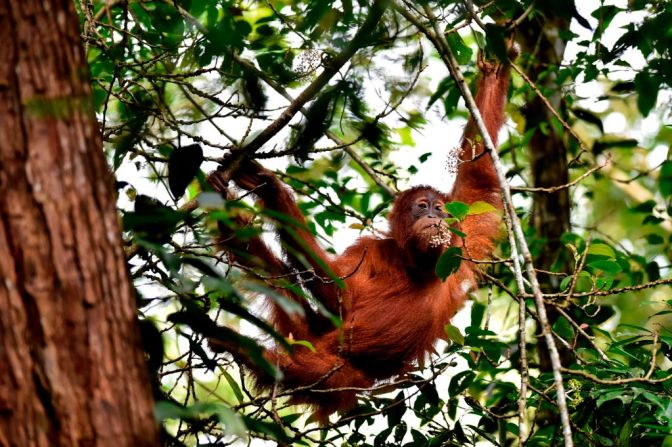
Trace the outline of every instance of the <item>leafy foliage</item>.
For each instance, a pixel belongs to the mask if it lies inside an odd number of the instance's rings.
[[[310,421],[304,409],[287,404],[288,392],[255,393],[244,373],[225,355],[212,353],[210,342],[234,345],[271,373],[277,371],[261,357],[260,339],[268,335],[291,349],[317,349],[301,340],[283,339],[267,324],[256,296],[262,295],[281,304],[290,313],[304,310],[277,291],[290,288],[339,326],[339,317],[331,314],[292,277],[273,277],[263,270],[233,264],[214,248],[218,226],[242,241],[263,233],[266,220],[282,226],[282,217],[261,215],[249,197],[223,199],[211,192],[204,178],[224,155],[238,152],[268,162],[297,194],[312,230],[329,242],[361,234],[384,234],[382,223],[393,190],[403,188],[414,175],[424,183],[432,165],[444,166],[445,161],[427,152],[458,145],[457,136],[429,142],[427,137],[443,120],[465,117],[458,87],[419,28],[402,17],[397,8],[406,8],[431,30],[435,20],[471,85],[479,50],[505,60],[507,32],[516,28],[522,41],[530,24],[551,29],[560,47],[569,46],[563,61],[551,60],[538,44],[520,57],[519,67],[541,66],[534,85],[518,75],[510,91],[512,125],[500,150],[533,258],[551,257],[550,268],[540,270],[554,338],[562,350],[569,414],[575,445],[672,445],[672,400],[669,280],[672,251],[672,162],[668,160],[672,129],[664,104],[669,103],[672,83],[672,4],[663,0],[633,0],[626,8],[604,3],[484,1],[466,2],[367,2],[194,0],[113,2],[78,1],[91,78],[92,92],[110,165],[117,175],[129,266],[138,290],[138,307],[166,445],[218,445],[239,438],[271,440],[283,445],[356,445],[360,446],[509,445],[521,435],[527,446],[560,444],[562,439],[552,371],[544,366],[545,345],[539,342],[539,312],[510,267],[511,248],[503,237],[494,262],[484,266],[484,289],[475,292],[469,315],[445,327],[447,340],[427,365],[361,395],[359,408],[320,427]],[[534,222],[543,195],[530,165],[543,139],[565,146],[567,171],[571,196],[571,227],[559,241],[548,241]],[[493,212],[484,202],[447,204],[452,225],[471,215]],[[530,129],[529,103],[543,95],[558,115]],[[435,273],[444,280],[464,262],[460,248],[453,246],[439,259]],[[547,159],[541,173],[566,165]],[[269,136],[261,148],[250,149],[250,141]],[[386,8],[379,22],[371,17],[377,6]],[[235,216],[245,216],[250,225],[237,226]],[[520,303],[524,306],[522,324],[517,317]],[[470,238],[453,225],[456,237]]]

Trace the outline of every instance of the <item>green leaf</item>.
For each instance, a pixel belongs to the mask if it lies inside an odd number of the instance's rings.
[[[572,279],[572,276],[567,276],[563,278],[560,284],[560,290],[564,291],[565,290],[569,287],[570,284]]]
[[[644,213],[648,214],[652,213],[656,205],[656,201],[651,199],[641,203],[629,209],[631,210],[631,211],[640,213]]]
[[[405,397],[403,391],[401,391],[395,396],[394,401],[395,405],[391,405],[385,413],[387,417],[388,421],[388,426],[391,427],[398,425],[402,420],[403,415],[407,409],[406,405],[404,405],[404,401]]]
[[[663,163],[660,170],[660,174],[658,179],[660,192],[665,197],[669,197],[672,193],[672,161],[668,160]]]
[[[646,117],[655,106],[656,104],[660,83],[660,78],[652,75],[650,70],[644,70],[639,72],[635,78],[635,84],[638,94],[637,104],[642,115]]]
[[[184,193],[188,185],[196,176],[204,159],[203,156],[203,150],[199,144],[193,144],[176,148],[170,154],[168,165],[168,175],[169,187],[171,192],[175,198],[180,198]]]
[[[664,243],[664,238],[657,234],[652,234],[654,233],[646,235],[646,239],[649,244],[656,245]]]
[[[619,444],[618,442],[619,447],[628,447],[632,444],[630,442],[633,429],[633,423],[631,419],[627,419],[624,425],[621,427],[618,438],[619,438]]]
[[[241,416],[226,405],[215,403],[208,403],[206,409],[209,409],[212,413],[216,415],[219,422],[224,428],[225,433],[243,438],[247,435],[247,428]]]
[[[553,325],[553,330],[561,337],[566,340],[573,340],[574,336],[575,336],[574,329],[566,318],[562,316],[560,316]]]
[[[606,290],[612,287],[614,280],[614,278],[606,277],[600,277],[595,280],[595,284],[598,290]]]
[[[444,106],[445,115],[450,117],[454,113],[457,108],[458,103],[461,97],[459,89],[453,84],[449,90],[443,102]]]
[[[450,202],[445,204],[445,209],[453,216],[461,221],[468,214],[469,210],[469,206],[463,202],[456,201]]]
[[[467,215],[476,215],[498,211],[495,207],[489,203],[482,201],[478,201],[472,203],[469,207]]]
[[[607,149],[614,148],[636,148],[639,144],[638,140],[634,139],[622,139],[624,138],[614,139],[610,139],[596,140],[593,145],[593,152],[598,155]]]
[[[452,87],[454,87],[454,82],[453,77],[449,76],[442,79],[439,83],[435,92],[430,96],[426,109],[428,109]]]
[[[499,60],[504,61],[507,59],[507,51],[508,51],[504,29],[499,25],[488,23],[485,30],[486,34],[487,49],[493,53]]]
[[[653,261],[646,264],[645,269],[649,278],[650,281],[654,281],[660,279],[660,267],[657,262]]]
[[[610,258],[614,258],[616,254],[612,248],[605,244],[597,243],[589,246],[588,250],[588,254],[593,255],[604,256]]]
[[[468,64],[471,60],[473,53],[470,47],[466,45],[459,33],[451,33],[446,36],[446,39],[451,49],[454,53],[457,60],[460,65],[464,65]]]
[[[191,415],[187,408],[170,401],[162,400],[155,403],[154,412],[154,416],[156,420],[160,422],[169,419],[178,419],[187,417],[191,416]]]
[[[598,260],[592,262],[588,264],[591,268],[598,269],[604,271],[608,273],[615,274],[621,272],[622,270],[621,266],[617,262],[609,260]]]
[[[454,397],[461,393],[469,387],[473,381],[475,377],[475,373],[470,370],[466,370],[457,374],[451,378],[448,389],[449,396]]]
[[[444,329],[449,339],[454,342],[458,344],[463,346],[465,340],[463,335],[457,327],[449,323],[444,326]]]
[[[283,428],[278,424],[255,419],[249,416],[243,416],[245,423],[249,428],[249,431],[253,433],[262,434],[283,444],[288,445],[289,440]]]
[[[221,368],[218,372],[224,376],[224,377],[239,403],[244,401],[244,397],[239,385],[233,377],[228,373],[226,369]]]
[[[572,111],[576,116],[579,119],[588,123],[593,124],[599,128],[601,133],[604,133],[604,129],[602,121],[599,116],[592,112],[588,110],[579,108],[572,109]]]
[[[466,233],[463,232],[453,227],[448,227],[448,230],[453,233],[457,235],[462,238],[464,238],[467,236]]]
[[[457,271],[460,268],[462,251],[460,247],[450,247],[440,256],[435,268],[435,271],[438,277],[444,281],[451,274]]]
[[[134,205],[134,211],[129,211],[125,212],[122,219],[124,230],[129,231],[133,231],[137,235],[153,243],[162,244],[168,242],[176,230],[179,223],[188,217],[188,213],[176,210],[163,204],[157,200],[151,197],[143,195],[137,195]]]
[[[306,340],[297,340],[287,339],[288,343],[293,346],[293,345],[297,345],[302,346],[307,348],[314,353],[317,352],[317,351],[313,345],[313,344]]]
[[[628,399],[622,389],[618,389],[616,390],[609,390],[605,392],[601,390],[598,390],[600,396],[596,401],[596,405],[599,409],[599,407],[606,402],[613,400],[618,400],[625,403]]]
[[[157,421],[163,421],[167,419],[204,419],[212,415],[216,416],[222,426],[223,425],[227,434],[242,437],[246,436],[247,428],[240,415],[224,404],[208,402],[206,403],[199,403],[189,406],[184,406],[168,401],[160,401],[155,404],[155,417]]]
[[[410,127],[406,126],[405,127],[397,128],[396,131],[400,137],[401,143],[402,145],[411,146],[415,146],[415,143],[412,136],[412,130]]]

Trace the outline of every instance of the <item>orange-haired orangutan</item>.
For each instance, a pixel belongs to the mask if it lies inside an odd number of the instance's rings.
[[[473,202],[484,201],[498,209],[502,207],[499,184],[490,154],[485,152],[471,120],[467,125],[462,139],[456,183],[452,193],[446,194],[428,186],[415,187],[399,194],[388,217],[390,229],[385,238],[362,237],[338,257],[329,256],[318,244],[309,230],[289,188],[270,171],[251,161],[244,161],[231,177],[239,187],[255,194],[267,211],[288,216],[278,230],[285,258],[279,259],[259,237],[240,242],[230,238],[231,230],[223,236],[223,245],[229,248],[235,261],[250,268],[262,267],[271,275],[293,275],[306,270],[306,261],[312,269],[311,277],[301,274],[302,283],[312,296],[331,312],[342,317],[343,325],[339,329],[302,299],[285,290],[281,293],[303,305],[305,315],[289,314],[273,302],[271,320],[280,334],[298,340],[308,340],[316,351],[297,344],[290,354],[279,348],[266,349],[266,358],[282,370],[282,388],[302,387],[303,391],[294,395],[294,401],[313,404],[322,419],[337,410],[347,409],[356,403],[356,390],[324,391],[339,388],[369,388],[376,382],[408,371],[414,363],[431,351],[438,338],[445,338],[444,327],[463,304],[468,289],[474,285],[476,264],[464,260],[458,270],[443,281],[435,275],[435,263],[448,246],[460,246],[468,259],[483,259],[491,254],[493,241],[499,230],[499,213],[493,212],[467,216],[461,223],[460,231],[466,234],[465,240],[447,231],[444,204],[449,201]],[[504,112],[509,80],[508,67],[479,60],[480,73],[476,101],[493,142],[504,122]],[[273,378],[256,368],[239,348],[211,339],[212,350],[230,352],[250,368],[261,386],[273,384]],[[217,171],[208,178],[215,190],[228,195],[225,171]],[[333,276],[342,279],[345,287],[339,287]]]

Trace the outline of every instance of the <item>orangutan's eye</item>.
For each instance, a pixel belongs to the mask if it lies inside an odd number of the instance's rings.
[[[422,209],[427,209],[428,207],[428,205],[426,203],[422,202],[417,205]]]

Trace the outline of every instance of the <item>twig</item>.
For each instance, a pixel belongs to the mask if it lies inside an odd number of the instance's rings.
[[[568,183],[562,185],[558,185],[550,187],[518,187],[512,186],[511,189],[512,192],[536,192],[553,193],[559,190],[566,189],[576,185],[589,176],[608,165],[611,161],[611,154],[609,154],[605,162],[590,169],[583,174],[572,181]]]
[[[590,152],[581,139],[567,122],[563,119],[536,85],[513,61],[509,60],[511,66],[525,81],[540,98],[549,110],[561,124],[575,139],[583,152]]]
[[[104,14],[108,15],[108,20],[112,23],[110,15],[110,10],[118,5],[125,4],[127,0],[122,0],[112,1],[106,0],[105,5],[95,14],[94,19],[96,22],[101,20]]]
[[[661,279],[649,282],[649,283],[606,290],[598,290],[589,292],[577,293],[573,295],[576,298],[617,295],[623,293],[637,291],[655,287],[662,285],[672,285],[672,278],[667,278],[665,279]],[[563,298],[568,295],[565,293],[548,293],[543,295],[544,298]]]
[[[480,28],[484,30],[486,29],[486,25],[481,19],[478,15],[475,10],[474,5],[472,0],[465,0],[464,2],[469,13],[470,17]]]
[[[533,10],[535,5],[535,1],[532,1],[530,4],[521,15],[507,24],[506,31],[512,31],[520,25],[527,17]]]
[[[569,300],[574,292],[578,278],[579,274],[583,269],[587,256],[589,252],[589,248],[592,240],[592,235],[589,235],[589,237],[586,241],[586,245],[582,256],[576,268],[571,280],[570,286],[569,286],[566,299]]]
[[[569,314],[566,313],[562,307],[551,303],[551,304],[556,310],[559,313],[585,338],[588,340],[588,341],[599,354],[603,361],[608,362],[609,360],[608,356],[604,352],[604,351],[597,346],[594,342],[594,337],[591,336],[584,331],[579,324],[574,321]]]

